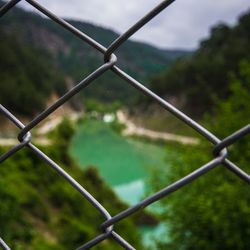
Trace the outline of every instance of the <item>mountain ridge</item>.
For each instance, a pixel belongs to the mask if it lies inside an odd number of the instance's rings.
[[[14,46],[26,47],[27,51],[37,50],[37,53],[32,52],[33,59],[44,57],[50,63],[50,67],[55,75],[59,76],[65,80],[60,85],[68,87],[61,87],[60,94],[64,93],[66,89],[75,85],[103,64],[103,55],[64,29],[54,22],[35,13],[15,7],[11,10],[1,19],[0,28],[4,36],[13,36],[16,41],[19,45]],[[191,52],[182,51],[176,50],[172,51],[159,49],[145,43],[131,41],[129,40],[120,47],[115,53],[118,58],[117,65],[137,80],[148,86],[151,78],[164,70],[171,64],[183,56],[189,56]],[[134,105],[138,99],[138,93],[121,79],[111,72],[106,72],[92,84],[80,94],[83,98],[78,99],[79,106],[83,103],[82,99],[93,98],[101,102],[112,102],[118,100],[124,105]],[[120,35],[109,29],[97,26],[92,24],[74,20],[68,20],[71,24],[103,45],[107,47]],[[13,63],[12,68],[17,67]],[[22,73],[26,74],[23,68]],[[25,57],[21,60],[25,61]]]

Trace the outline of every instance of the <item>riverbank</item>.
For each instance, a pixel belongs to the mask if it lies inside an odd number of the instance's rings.
[[[70,114],[64,115],[56,115],[52,116],[45,121],[41,123],[35,131],[34,134],[32,141],[36,144],[43,146],[47,146],[52,144],[51,140],[47,137],[48,133],[49,133],[55,129],[65,118],[69,119],[71,122],[75,122],[84,115],[80,112],[71,112]],[[3,137],[1,138],[0,139],[0,146],[4,146],[9,147],[16,145],[19,143],[17,139],[13,137]]]
[[[137,125],[132,121],[129,118],[124,111],[118,110],[116,113],[116,117],[118,122],[125,125],[125,129],[122,130],[122,135],[126,137],[135,137],[152,140],[153,141],[159,141],[168,142],[170,141],[190,145],[195,145],[199,144],[199,139],[192,137],[174,134],[173,133],[161,132],[148,129],[141,127]],[[50,140],[45,136],[50,132],[56,128],[62,121],[65,117],[71,121],[76,122],[79,118],[83,117],[83,112],[73,112],[73,111],[63,116],[56,115],[52,116],[44,122],[36,129],[35,134],[34,142],[41,145],[47,145],[51,144]],[[15,138],[0,138],[0,146],[11,146],[16,145],[17,141]]]
[[[195,145],[199,144],[199,139],[192,137],[185,136],[173,134],[172,133],[160,132],[151,130],[141,127],[140,127],[135,124],[129,119],[124,111],[119,110],[116,114],[119,123],[123,123],[126,127],[127,128],[122,131],[122,135],[127,136],[132,136],[146,138],[151,140],[164,141],[166,142],[169,141],[177,142],[183,144]]]
[[[68,119],[72,122],[76,122],[77,120],[83,116],[83,113],[79,112],[71,112],[71,113],[66,115],[60,116],[51,117],[50,119],[39,126],[37,130],[36,129],[36,134],[40,136],[44,136],[56,128],[63,120],[63,119],[67,118]]]

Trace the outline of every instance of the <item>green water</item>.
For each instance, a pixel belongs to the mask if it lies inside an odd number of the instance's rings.
[[[165,158],[165,151],[164,147],[157,144],[144,142],[123,137],[111,129],[110,125],[98,120],[89,120],[79,125],[76,133],[72,141],[70,151],[71,155],[75,158],[81,167],[85,168],[89,166],[94,166],[98,168],[100,175],[104,178],[106,182],[112,186],[114,190],[120,197],[122,199],[130,204],[134,204],[142,198],[145,188],[145,181],[152,173],[156,167],[166,167]]]
[[[126,201],[129,205],[133,205],[143,199],[145,190],[149,186],[145,184],[151,175],[155,168],[166,168],[166,152],[164,146],[157,144],[126,138],[113,131],[110,125],[98,120],[88,120],[78,126],[76,133],[72,141],[70,149],[71,154],[82,168],[86,168],[90,166],[95,166],[104,180],[110,185],[122,201]],[[160,238],[165,227],[161,224],[157,225],[159,226],[147,228],[146,227],[140,228],[140,230],[144,244],[151,249],[154,249],[154,238]]]

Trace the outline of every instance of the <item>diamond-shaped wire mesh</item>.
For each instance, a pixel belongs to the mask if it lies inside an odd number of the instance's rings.
[[[48,108],[26,125],[23,124],[8,110],[0,104],[0,112],[20,129],[18,136],[19,143],[3,155],[0,156],[0,164],[24,147],[28,148],[36,154],[77,190],[83,197],[83,199],[87,199],[93,206],[104,218],[104,222],[100,227],[102,231],[99,235],[82,245],[77,249],[88,249],[98,244],[108,238],[111,238],[126,249],[135,249],[127,241],[114,231],[114,225],[118,222],[153,203],[172,193],[196,179],[202,176],[207,172],[221,164],[225,165],[226,169],[231,171],[243,180],[249,184],[250,182],[250,176],[232,162],[227,157],[227,150],[226,148],[250,132],[250,124],[232,134],[222,140],[219,139],[213,134],[169,103],[151,91],[116,65],[116,61],[120,59],[115,56],[115,51],[135,33],[176,0],[167,0],[163,1],[120,36],[107,48],[106,48],[90,37],[67,22],[54,14],[34,0],[26,0],[26,2],[68,31],[103,54],[104,58],[104,64],[90,74]],[[133,206],[112,217],[106,209],[80,184],[75,180],[65,171],[37,147],[32,144],[31,130],[35,127],[56,110],[100,76],[107,71],[111,71],[131,85],[138,91],[149,97],[156,102],[166,110],[195,130],[214,145],[214,159],[194,171],[186,176]],[[0,18],[9,11],[21,0],[12,0],[3,5],[0,10]],[[1,237],[0,240],[0,247],[6,250],[10,249]]]

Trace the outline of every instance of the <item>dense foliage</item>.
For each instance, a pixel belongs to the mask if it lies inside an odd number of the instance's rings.
[[[206,111],[210,111],[215,102],[215,98],[226,98],[229,93],[229,84],[230,74],[232,73],[238,74],[238,64],[243,59],[249,60],[250,58],[249,50],[250,46],[250,12],[240,17],[238,24],[234,28],[223,24],[217,26],[212,29],[210,37],[202,42],[199,49],[195,52],[191,58],[180,60],[174,64],[164,73],[154,79],[152,83],[152,89],[159,94],[168,97],[171,101],[171,97],[177,97],[185,110],[193,114],[200,116]]]
[[[21,151],[3,163],[0,169],[1,174],[0,183],[0,223],[1,221],[0,233],[1,237],[14,249],[23,250],[31,249],[62,250],[75,249],[98,234],[98,226],[105,220],[96,209],[61,177],[42,160],[29,150],[26,149]],[[68,121],[65,121],[51,136],[54,142],[54,146],[44,148],[43,151],[47,154],[68,172],[90,192],[100,203],[104,205],[111,214],[115,214],[127,207],[117,199],[113,192],[103,181],[99,176],[95,168],[92,167],[84,171],[78,168],[67,153],[67,147],[73,131]],[[116,230],[126,237],[129,242],[139,249],[141,249],[134,219],[127,219],[120,223]],[[93,249],[120,249],[118,244],[109,239]],[[1,155],[7,148],[0,148]]]
[[[158,244],[159,249],[168,249],[194,250],[198,250],[202,249],[207,250],[245,250],[249,249],[250,241],[250,196],[249,185],[234,174],[221,165],[170,196],[169,198],[162,201],[163,208],[162,218],[167,224],[169,231],[169,243],[162,242]],[[220,138],[224,138],[249,123],[250,119],[250,104],[249,99],[250,93],[249,89],[250,79],[250,63],[244,61],[240,63],[239,72],[239,76],[232,76],[229,85],[229,96],[225,101],[217,100],[216,109],[213,116],[207,115],[204,122],[208,128]],[[175,147],[172,159],[169,163],[170,169],[164,173],[159,174],[155,176],[154,184],[157,189],[182,177],[183,177],[212,159],[212,146],[203,142],[197,147],[187,147],[185,146]],[[229,148],[229,159],[236,163],[237,165],[248,173],[250,172],[249,164],[250,160],[250,140],[249,135],[240,140]],[[169,152],[174,148],[168,147]]]
[[[60,94],[65,90],[65,84],[63,78],[57,75],[55,68],[47,58],[42,50],[40,51],[32,46],[22,46],[17,41],[17,36],[12,34],[5,34],[0,27],[1,36],[0,43],[0,49],[1,53],[0,58],[1,78],[0,97],[0,103],[4,105],[11,110],[16,113],[28,116],[31,116],[44,108],[48,99],[48,97],[52,92]]]

